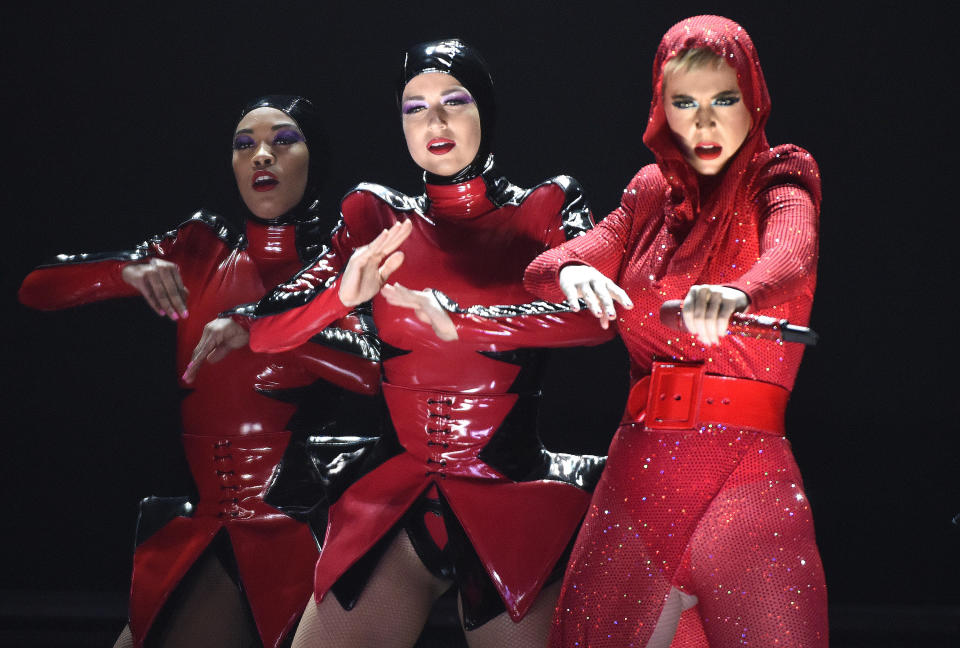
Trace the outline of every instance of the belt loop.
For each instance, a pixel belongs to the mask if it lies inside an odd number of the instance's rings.
[[[627,415],[631,421],[639,421],[642,414],[646,410],[650,388],[650,376],[648,375],[640,379],[630,390],[628,397],[626,408]]]

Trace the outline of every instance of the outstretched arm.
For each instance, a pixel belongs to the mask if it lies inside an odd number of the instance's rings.
[[[24,279],[19,292],[19,300],[27,306],[43,310],[57,310],[111,298],[141,295],[155,312],[174,320],[188,316],[187,299],[189,294],[183,282],[180,265],[185,259],[181,252],[185,246],[184,240],[197,237],[219,237],[213,231],[224,232],[223,237],[232,234],[220,218],[212,213],[201,211],[174,230],[151,238],[128,250],[89,254],[58,255],[54,261],[37,268]]]
[[[341,276],[336,276],[338,261],[336,253],[319,259],[287,284],[278,287],[257,304],[241,307],[208,324],[184,375],[184,380],[191,383],[203,362],[217,362],[232,350],[248,344],[252,350],[259,352],[277,352],[291,350],[305,343],[338,319],[347,315],[352,307],[373,298],[387,279],[403,263],[403,253],[398,249],[413,230],[410,221],[401,221],[382,231],[368,244],[354,250]],[[278,304],[282,306],[287,297],[302,299],[302,304],[273,313],[267,312]]]

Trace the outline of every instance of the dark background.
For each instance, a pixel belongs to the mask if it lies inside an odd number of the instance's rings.
[[[229,167],[230,137],[243,101],[272,91],[309,95],[324,111],[332,155],[323,199],[332,212],[345,190],[363,179],[418,193],[420,177],[405,151],[392,94],[401,51],[410,43],[456,35],[478,46],[492,65],[498,96],[497,157],[511,181],[527,187],[559,172],[574,175],[585,186],[598,218],[616,206],[623,186],[652,157],[641,142],[650,96],[650,67],[658,39],[671,24],[690,14],[716,12],[740,21],[757,44],[774,103],[767,134],[772,143],[794,142],[814,153],[824,177],[819,286],[812,321],[823,342],[806,353],[788,413],[788,429],[814,511],[833,606],[841,620],[867,608],[927,614],[959,610],[960,532],[949,522],[960,510],[954,389],[944,384],[956,356],[952,185],[956,147],[955,55],[945,53],[952,34],[932,3],[875,2],[866,10],[834,3],[563,2],[539,4],[518,1],[473,3],[253,3],[29,5],[3,10],[3,154],[4,241],[2,259],[4,367],[2,388],[9,417],[0,449],[4,500],[0,534],[5,550],[0,585],[8,624],[25,601],[121,599],[128,586],[136,501],[147,494],[183,494],[189,479],[179,445],[173,326],[135,299],[55,313],[34,313],[16,303],[16,287],[32,267],[56,253],[121,249],[175,225],[201,206],[228,213],[235,194]],[[598,350],[565,351],[554,359],[547,395],[552,408],[543,428],[549,440],[603,453],[617,419],[624,392],[625,362],[617,343]]]

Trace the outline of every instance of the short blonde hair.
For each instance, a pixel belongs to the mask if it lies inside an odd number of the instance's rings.
[[[674,72],[687,71],[711,66],[718,68],[720,64],[725,62],[723,58],[717,54],[710,48],[701,47],[699,48],[691,48],[680,51],[678,54],[668,60],[664,65],[663,72],[664,76]]]

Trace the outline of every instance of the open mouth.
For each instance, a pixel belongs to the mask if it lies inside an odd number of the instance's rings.
[[[255,191],[264,192],[274,189],[279,183],[279,181],[275,175],[267,171],[259,171],[254,173],[252,180],[252,187]]]
[[[719,158],[722,153],[722,146],[714,143],[701,143],[694,148],[694,154],[699,158],[703,160],[713,160]]]
[[[434,138],[429,141],[427,147],[430,152],[436,155],[443,155],[451,151],[456,145],[454,141],[444,138]]]

